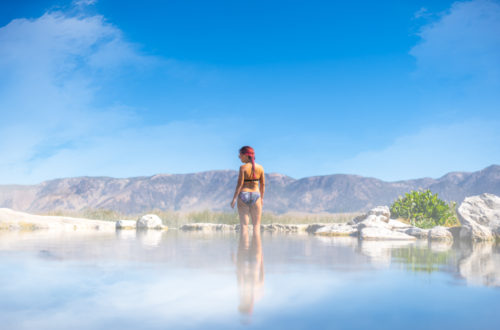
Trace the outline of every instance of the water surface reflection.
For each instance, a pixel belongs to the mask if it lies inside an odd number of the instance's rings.
[[[149,232],[124,231],[111,234],[53,234],[46,232],[0,232],[0,322],[5,329],[100,329],[229,328],[247,327],[268,328],[277,327],[308,328],[313,324],[319,327],[327,327],[334,324],[341,328],[363,329],[376,326],[388,329],[453,327],[457,329],[492,327],[500,304],[500,250],[494,244],[430,244],[425,241],[409,242],[365,242],[349,237],[333,238],[265,233]]]
[[[249,240],[249,234],[248,227],[244,228],[240,234],[236,265],[237,263],[237,278],[239,293],[239,299],[240,301],[238,309],[241,313],[249,315],[252,314],[254,307],[254,303],[262,297],[264,286],[264,266],[262,249],[261,234],[259,231],[254,231],[251,236],[252,236],[251,243]]]

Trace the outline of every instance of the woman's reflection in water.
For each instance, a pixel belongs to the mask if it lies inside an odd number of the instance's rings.
[[[240,233],[239,243],[237,257],[237,278],[239,290],[240,301],[238,309],[243,315],[250,315],[252,314],[255,301],[259,300],[263,293],[264,275],[263,256],[262,252],[261,235],[259,230],[253,231],[251,243],[249,241],[249,237],[248,226],[242,226]]]

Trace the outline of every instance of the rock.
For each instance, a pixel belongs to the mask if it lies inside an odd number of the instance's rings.
[[[156,215],[152,214],[148,214],[143,216],[137,220],[136,228],[139,229],[163,229],[162,220]]]
[[[277,224],[273,224],[261,225],[261,231],[280,232],[306,232],[308,225],[304,224],[283,224],[275,223]]]
[[[480,195],[468,197],[463,201],[457,210],[457,214],[462,227],[460,233],[460,237],[472,240],[473,241],[491,241],[496,237],[500,238],[500,197],[492,194],[485,193]]]
[[[306,231],[306,232],[310,233],[314,233],[315,232],[319,229],[326,226],[328,224],[311,224],[307,226]]]
[[[403,232],[406,234],[415,237],[419,239],[427,239],[428,237],[429,230],[427,229],[423,229],[416,227],[412,227],[407,229]]]
[[[181,225],[180,230],[187,231],[235,231],[237,226],[233,225],[224,224],[204,223],[188,223],[190,224]]]
[[[385,219],[385,217],[380,215],[368,215],[367,218],[357,224],[358,231],[359,230],[369,227],[382,228],[386,229],[391,230],[392,228]]]
[[[332,224],[324,226],[318,229],[314,232],[315,235],[328,236],[352,236],[357,234],[358,232],[357,226],[354,226],[342,223],[343,224]]]
[[[393,219],[389,219],[388,223],[393,230],[396,229],[406,229],[413,228],[413,226],[409,224],[402,222],[398,220]]]
[[[236,226],[235,225],[223,224],[217,224],[215,228],[217,232],[218,231],[234,231],[236,230]]]
[[[362,214],[357,216],[351,220],[346,223],[349,225],[354,225],[364,220],[365,218],[366,220],[367,214]]]
[[[359,237],[364,240],[416,240],[416,238],[407,234],[380,227],[365,227],[360,230]]]
[[[384,222],[388,222],[390,217],[390,211],[388,206],[377,206],[369,211],[365,214],[359,215],[347,223],[350,225],[354,225],[364,221],[365,220],[369,217],[372,216],[376,216],[379,220]]]
[[[135,229],[136,229],[137,222],[133,220],[118,220],[120,221],[116,221],[116,229],[120,230]]]
[[[471,222],[461,227],[459,237],[462,239],[470,240],[474,242],[489,241],[493,241],[495,238],[493,231],[487,227],[480,225],[476,223]]]
[[[447,228],[452,234],[454,240],[456,240],[460,239],[460,232],[462,228],[463,227],[457,226],[453,226],[455,227],[449,227]]]
[[[428,239],[432,241],[448,241],[452,242],[453,241],[453,237],[451,232],[445,227],[441,226],[436,226],[429,230],[428,235]]]
[[[500,197],[492,194],[485,193],[477,196],[467,197],[458,208],[457,212],[462,225],[465,225],[472,221],[478,224],[491,228],[500,227]]]
[[[388,222],[390,217],[390,210],[388,206],[377,206],[369,211],[368,214],[368,215],[372,215],[381,216],[386,219],[388,219],[384,222]]]

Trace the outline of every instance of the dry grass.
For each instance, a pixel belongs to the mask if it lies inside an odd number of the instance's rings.
[[[86,209],[78,211],[58,210],[48,211],[50,212],[39,213],[40,215],[55,216],[61,216],[70,217],[83,218],[97,220],[105,220],[114,221],[131,218],[126,215],[122,213],[116,211],[105,209]]]
[[[163,223],[171,228],[177,228],[184,224],[201,222],[225,224],[239,224],[239,219],[237,211],[230,212],[200,211],[183,212],[177,211],[153,210],[139,214],[127,214],[105,209],[86,209],[81,211],[69,211],[55,210],[41,214],[41,215],[77,217],[90,219],[115,221],[123,219],[135,219],[144,214],[156,214],[162,219]],[[277,214],[270,212],[263,212],[261,220],[262,224],[282,223],[283,224],[300,224],[323,223],[336,223],[347,222],[362,213],[300,213],[296,212],[281,214]]]

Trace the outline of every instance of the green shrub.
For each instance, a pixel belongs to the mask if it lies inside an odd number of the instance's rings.
[[[449,226],[459,225],[455,213],[455,203],[448,204],[439,198],[437,194],[433,194],[429,189],[425,191],[411,191],[410,193],[406,193],[404,197],[400,197],[391,205],[391,216],[394,217],[406,219],[414,226],[422,228],[431,228],[438,225]]]

